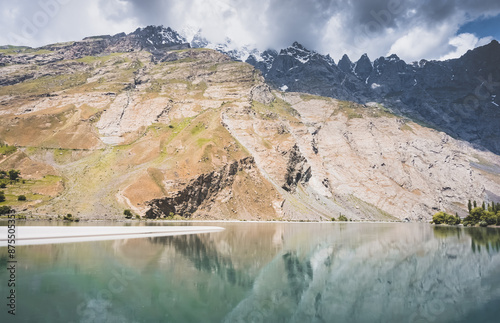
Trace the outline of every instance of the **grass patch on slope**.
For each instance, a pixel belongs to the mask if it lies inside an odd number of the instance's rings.
[[[304,101],[319,100],[327,101],[331,101],[331,98],[320,96],[308,94],[300,94],[300,98]]]
[[[6,199],[5,201],[0,203],[0,206],[8,205],[18,210],[18,211],[23,208],[34,205],[39,205],[49,201],[54,197],[54,187],[57,187],[59,183],[63,181],[61,176],[47,175],[40,179],[36,180],[32,179],[21,179],[15,183],[8,180],[0,180],[0,181],[8,185],[4,188],[0,189],[0,191],[4,191]],[[27,199],[24,201],[19,201],[18,197],[23,194]]]
[[[95,64],[96,62],[101,64],[109,61],[118,57],[122,56],[126,53],[113,53],[103,56],[87,56],[74,60],[78,62],[89,64]],[[120,62],[120,61],[124,63],[129,61],[128,57],[124,57],[120,60],[116,60],[112,63],[116,65],[116,62]]]
[[[275,98],[273,102],[268,105],[263,104],[257,101],[252,101],[252,109],[259,113],[263,119],[270,120],[274,120],[280,117],[290,121],[298,121],[296,117],[300,114],[287,102],[279,98]]]
[[[340,112],[347,116],[348,120],[359,118],[369,117],[372,118],[377,118],[384,117],[389,118],[396,117],[391,111],[380,104],[373,106],[364,105],[349,101],[338,101],[338,108],[331,116],[335,115]]]
[[[23,54],[30,54],[37,55],[50,54],[54,52],[49,50],[44,49],[40,49],[32,48],[24,46],[15,46],[10,45],[0,48],[0,54],[12,55]]]
[[[17,148],[15,146],[11,146],[1,143],[0,144],[0,155],[9,155],[17,151]]]
[[[339,109],[339,111],[346,115],[349,120],[357,118],[363,118],[362,110],[362,106],[356,103],[347,101],[339,101],[338,105]]]
[[[35,79],[31,79],[23,82],[8,86],[0,87],[0,95],[38,95],[56,92],[75,87],[85,84],[90,75],[87,73],[76,73],[72,74],[65,74],[53,76],[46,76]]]

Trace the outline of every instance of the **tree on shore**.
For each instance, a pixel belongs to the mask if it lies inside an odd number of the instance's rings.
[[[436,224],[440,224],[457,225],[461,223],[461,219],[457,214],[456,216],[443,212],[439,212],[435,214],[434,214],[433,218],[432,223]]]
[[[463,221],[465,226],[469,225],[473,226],[479,224],[482,226],[494,225],[500,223],[500,211],[495,213],[491,210],[486,210],[481,207],[475,207],[471,212]]]

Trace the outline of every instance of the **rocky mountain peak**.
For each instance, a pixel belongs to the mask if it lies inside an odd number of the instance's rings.
[[[278,55],[278,52],[274,50],[268,49],[270,50],[266,50],[259,55],[258,53],[253,53],[247,58],[245,62],[250,64],[254,66],[260,70],[265,74],[270,70],[273,65],[274,60],[275,60]]]
[[[144,28],[139,28],[129,35],[130,37],[138,38],[145,47],[163,48],[175,45],[180,45],[186,43],[186,40],[180,35],[169,27],[166,28],[162,26],[148,26]]]
[[[354,73],[359,77],[362,79],[366,80],[370,75],[373,70],[373,66],[367,54],[363,54],[360,58],[356,63],[354,69]]]
[[[307,63],[311,58],[314,53],[314,52],[309,50],[299,43],[295,41],[291,46],[285,49],[281,50],[279,55],[283,55],[290,56],[294,58],[303,64]]]
[[[202,34],[201,30],[197,31],[190,42],[191,47],[194,48],[207,48],[209,44],[209,42]]]
[[[393,62],[397,62],[401,60],[396,54],[393,54],[389,56],[386,59],[389,61]]]
[[[350,59],[345,53],[339,62],[338,61],[338,66],[343,72],[347,73],[351,73],[354,66],[354,65]]]
[[[488,44],[484,46],[479,47],[473,50],[470,50],[459,59],[457,59],[475,71],[483,70],[487,69],[490,70],[494,66],[500,66],[500,45],[498,41],[494,40]],[[496,75],[497,82],[500,77],[500,73]],[[456,62],[458,60],[452,60]]]

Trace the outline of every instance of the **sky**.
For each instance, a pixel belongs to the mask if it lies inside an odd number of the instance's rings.
[[[213,42],[222,42],[228,37],[237,45],[251,45],[261,50],[286,48],[296,41],[311,49],[324,54],[330,54],[337,62],[345,53],[354,61],[366,52],[371,59],[394,54],[409,62],[425,59],[447,59],[459,57],[470,49],[487,44],[494,39],[500,40],[500,0],[242,0],[16,0],[0,0],[0,44],[23,45],[36,47],[52,43],[81,39],[87,36],[131,32],[137,28],[149,25],[162,25],[181,31],[201,29],[206,38]]]

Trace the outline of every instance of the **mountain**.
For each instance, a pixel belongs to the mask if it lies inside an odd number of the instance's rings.
[[[24,182],[8,183],[5,193],[7,200],[0,205],[10,205],[29,216],[55,217],[71,213],[78,218],[121,219],[126,208],[138,215],[151,218],[228,219],[253,220],[328,220],[341,214],[353,219],[388,220],[405,219],[414,221],[427,220],[438,210],[466,215],[468,199],[500,202],[500,156],[391,112],[386,103],[373,100],[374,93],[391,93],[409,86],[404,72],[411,68],[395,56],[377,60],[372,66],[367,56],[354,64],[346,57],[338,65],[330,58],[308,50],[297,43],[280,52],[268,51],[246,58],[266,70],[262,73],[253,66],[211,49],[192,48],[188,40],[169,28],[147,27],[126,35],[90,37],[80,41],[33,48],[6,47],[0,50],[0,150],[0,170],[19,169]],[[471,64],[477,69],[487,66],[477,60],[496,58],[473,51],[462,60],[445,62],[455,66],[456,78],[462,79],[458,64]],[[410,71],[437,70],[445,63],[423,62]],[[430,84],[447,83],[443,73],[434,72],[436,79]],[[338,98],[310,95],[323,90]],[[17,201],[19,194],[27,196],[27,201]],[[416,80],[423,85],[423,77]]]
[[[36,64],[51,63],[68,59],[75,59],[90,56],[101,55],[105,53],[120,53],[138,51],[144,50],[153,53],[161,53],[165,50],[186,49],[191,47],[186,40],[175,31],[170,28],[165,28],[162,26],[149,26],[145,28],[139,28],[130,34],[120,33],[112,36],[106,35],[87,37],[80,41],[76,41],[54,44],[41,47],[34,51],[28,47],[20,48],[12,47],[3,49],[3,54],[0,58],[0,66],[4,66],[7,64],[15,64],[38,63]],[[25,55],[15,55],[23,52],[28,53],[32,52],[42,54],[45,52],[49,52],[54,55],[41,56]],[[47,59],[50,61],[39,61],[33,62],[29,59]]]
[[[363,104],[374,102],[381,104],[395,113],[445,132],[452,136],[478,145],[496,153],[500,153],[500,101],[497,97],[500,93],[500,44],[493,40],[490,44],[470,51],[460,58],[446,61],[423,61],[408,64],[395,55],[384,57],[371,61],[366,54],[354,63],[345,54],[336,66],[331,58],[306,49],[297,43],[269,58],[264,66],[256,57],[249,57],[246,61],[261,70],[267,81],[276,88],[353,101]]]

